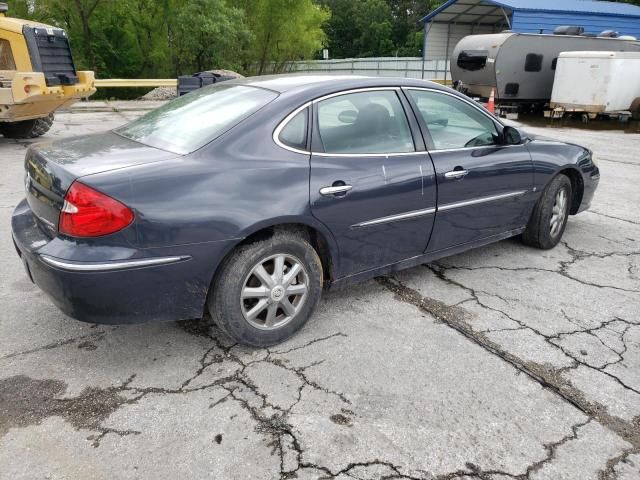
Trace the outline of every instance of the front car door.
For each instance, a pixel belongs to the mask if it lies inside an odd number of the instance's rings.
[[[331,95],[314,102],[314,119],[310,179],[310,198],[312,214],[331,230],[337,242],[340,253],[339,277],[343,277],[391,264],[423,254],[432,229],[436,203],[435,171],[424,147],[416,120],[406,99],[399,87],[355,90]]]
[[[506,145],[502,140],[502,126],[485,111],[456,95],[433,89],[407,88],[406,92],[418,116],[436,172],[438,187],[438,208],[432,237],[427,252],[434,252],[448,248],[503,236],[508,236],[525,226],[536,198],[533,188],[533,163],[526,145]]]

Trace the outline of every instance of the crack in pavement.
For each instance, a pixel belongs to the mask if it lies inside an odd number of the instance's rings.
[[[631,220],[602,213],[592,209],[587,212],[597,215],[605,217],[611,219],[635,225],[640,225],[640,222],[638,222]]]
[[[561,332],[554,335],[546,335],[539,330],[514,317],[503,310],[488,305],[480,300],[478,294],[482,294],[500,299],[500,300],[506,304],[510,303],[507,298],[497,294],[468,287],[459,282],[447,277],[446,272],[447,269],[459,269],[455,267],[450,268],[441,266],[435,267],[428,265],[423,266],[434,273],[439,279],[448,284],[462,289],[468,292],[471,296],[471,300],[475,301],[482,308],[493,311],[502,315],[525,329],[529,330],[541,337],[550,345],[559,350],[566,356],[573,360],[575,364],[572,368],[576,368],[581,365],[599,372],[609,377],[625,389],[640,395],[640,390],[628,385],[618,377],[606,371],[602,368],[598,368],[581,359],[574,355],[565,348],[552,341],[559,335],[563,333],[565,334],[580,333],[580,331]],[[638,323],[632,322],[617,317],[613,320],[634,325],[638,325]],[[518,299],[510,299],[514,302]]]
[[[104,389],[88,389],[77,397],[64,399],[47,398],[52,408],[27,412],[32,418],[10,426],[19,427],[41,422],[46,416],[59,415],[76,427],[92,430],[97,433],[88,437],[94,447],[99,447],[102,439],[108,435],[138,435],[143,432],[132,430],[120,430],[103,426],[102,422],[122,406],[136,403],[149,394],[183,394],[218,387],[226,391],[226,395],[209,407],[214,408],[227,401],[234,401],[242,407],[256,424],[256,431],[266,435],[273,453],[279,455],[281,479],[295,478],[300,471],[316,471],[326,478],[355,475],[359,469],[383,467],[388,469],[389,474],[380,478],[393,478],[450,480],[460,478],[489,479],[495,475],[524,480],[555,457],[557,449],[563,444],[576,438],[583,424],[574,425],[570,434],[551,444],[545,446],[548,456],[527,467],[525,473],[515,473],[496,470],[484,470],[468,462],[465,469],[437,476],[407,471],[402,467],[380,459],[350,463],[338,471],[332,471],[328,467],[306,461],[298,434],[287,420],[292,410],[301,400],[305,388],[311,388],[337,398],[347,406],[352,403],[343,393],[334,391],[309,378],[306,371],[322,364],[322,360],[298,367],[288,365],[281,356],[310,347],[315,344],[348,336],[341,332],[310,340],[305,344],[282,350],[264,350],[266,357],[254,360],[242,358],[242,351],[234,352],[240,345],[227,343],[202,320],[177,323],[180,329],[190,334],[202,336],[213,342],[198,359],[198,368],[176,388],[146,387],[133,386],[134,375],[121,385]],[[633,447],[608,463],[604,475],[609,471],[613,472],[616,464],[638,451],[640,444],[636,427],[608,414],[603,406],[587,402],[567,381],[561,378],[562,369],[554,371],[547,366],[528,363],[506,352],[485,337],[483,332],[475,332],[461,319],[466,310],[459,305],[451,307],[435,300],[424,298],[395,279],[383,278],[377,281],[403,300],[432,315],[439,321],[455,329],[485,349],[498,356],[548,389],[552,390],[588,416],[590,421],[595,419],[632,443]],[[301,381],[295,401],[286,407],[273,403],[246,374],[246,368],[262,363],[272,365],[292,373]],[[484,308],[501,313],[521,326],[515,330],[529,329],[544,337],[541,333],[520,322],[503,311],[483,304],[478,294],[492,295],[506,302],[500,295],[474,290],[446,277],[446,269],[427,267],[443,280],[469,292],[472,298],[465,301],[474,301]],[[203,376],[209,367],[229,361],[236,366],[234,372],[202,385],[193,386],[194,382]],[[601,329],[606,329],[616,322],[627,323],[627,329],[636,323],[617,318],[589,328],[576,324],[579,329],[545,337],[547,341],[578,333],[594,334]],[[63,346],[82,341],[102,339],[106,332],[102,331],[60,341],[28,351],[13,353],[10,357]],[[87,405],[95,406],[99,403],[104,409],[93,412]],[[64,383],[55,385],[58,393],[64,390]],[[77,418],[81,411],[86,416],[84,420]],[[257,406],[246,394],[258,400]],[[120,394],[129,393],[128,399]],[[93,402],[92,398],[105,400]],[[0,437],[3,426],[0,421]]]
[[[0,361],[9,359],[20,356],[36,353],[41,351],[50,350],[76,343],[83,340],[90,341],[98,341],[103,340],[105,335],[107,332],[103,330],[102,330],[75,337],[65,339],[40,346],[35,348],[17,352],[10,353],[0,357]]]
[[[378,277],[377,282],[395,295],[400,301],[412,305],[434,317],[438,321],[455,330],[482,348],[510,364],[546,389],[554,393],[586,415],[590,419],[594,419],[632,445],[630,449],[620,456],[619,463],[630,455],[640,452],[640,430],[636,421],[629,422],[608,413],[605,406],[589,400],[567,380],[561,375],[564,371],[576,367],[566,367],[559,369],[524,360],[500,347],[482,332],[475,331],[464,318],[467,313],[461,306],[449,306],[440,301],[424,297],[417,291],[405,285],[394,277]],[[446,283],[467,290],[479,306],[502,314],[548,340],[543,334],[498,309],[483,304],[478,297],[478,291],[446,277],[443,271],[430,266],[424,265]],[[636,393],[640,392],[617,380],[626,388]],[[563,350],[562,351],[577,363],[581,363]],[[597,369],[600,372],[616,378],[607,372]]]
[[[453,270],[476,271],[474,270],[495,270],[512,272],[525,271],[531,271],[557,274],[583,285],[603,289],[611,289],[631,293],[640,293],[640,290],[628,289],[611,285],[603,285],[577,278],[566,271],[570,266],[577,262],[587,258],[598,258],[602,259],[616,256],[627,257],[640,256],[640,251],[624,252],[611,252],[602,254],[580,251],[572,248],[565,242],[560,242],[566,247],[569,254],[572,258],[569,260],[560,261],[560,268],[555,270],[550,268],[530,267],[506,267],[493,265],[489,265],[474,267],[467,267],[448,264],[444,261],[437,262],[438,265],[446,269]]]
[[[122,436],[142,434],[138,431],[114,429],[101,425],[105,420],[122,406],[135,404],[150,394],[184,394],[216,387],[226,390],[228,394],[209,407],[214,408],[228,400],[236,401],[247,412],[256,424],[256,431],[268,436],[275,451],[280,456],[281,478],[289,478],[293,471],[303,468],[315,468],[329,474],[326,468],[302,460],[303,451],[292,427],[287,421],[287,417],[302,398],[304,388],[311,388],[336,397],[347,406],[352,402],[343,394],[323,386],[308,377],[307,370],[321,364],[320,360],[301,367],[288,366],[282,359],[273,356],[306,348],[311,345],[347,335],[340,332],[310,341],[303,345],[284,351],[267,351],[267,356],[259,360],[244,361],[232,351],[236,344],[227,345],[218,335],[212,334],[205,322],[195,322],[178,322],[179,328],[188,333],[207,337],[213,344],[200,356],[198,369],[177,388],[143,387],[132,385],[135,374],[120,385],[103,389],[88,386],[77,397],[58,398],[66,389],[66,384],[58,380],[37,380],[21,375],[0,379],[0,438],[12,428],[21,428],[39,424],[45,419],[52,416],[60,416],[78,430],[85,429],[97,432],[87,438],[97,448],[104,437],[111,434]],[[245,373],[246,368],[261,363],[266,363],[291,372],[300,380],[296,401],[287,408],[270,402],[267,394],[262,393]],[[232,362],[236,367],[233,373],[216,379],[203,385],[191,386],[212,364]],[[56,348],[90,338],[94,340],[106,332],[99,332],[57,342],[34,350]],[[290,449],[295,457],[295,468],[287,468],[285,458],[290,454]],[[246,391],[259,400],[259,405],[254,405],[245,396]],[[15,356],[33,352],[16,352]]]

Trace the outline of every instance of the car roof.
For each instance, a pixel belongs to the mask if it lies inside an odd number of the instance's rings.
[[[242,84],[271,90],[281,93],[297,93],[308,92],[321,93],[356,88],[402,86],[412,86],[423,87],[427,86],[432,88],[445,89],[440,85],[433,82],[417,79],[397,77],[383,77],[351,75],[311,74],[292,74],[260,76],[233,80],[234,83]]]

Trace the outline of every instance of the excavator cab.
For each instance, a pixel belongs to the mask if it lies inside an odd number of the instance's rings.
[[[36,22],[7,17],[8,5],[0,2],[0,134],[9,138],[34,138],[46,133],[53,123],[54,111],[95,93],[94,71],[76,71],[66,32],[59,28]]]

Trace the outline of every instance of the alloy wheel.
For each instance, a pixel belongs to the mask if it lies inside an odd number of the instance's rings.
[[[556,237],[562,229],[567,213],[567,208],[568,204],[567,197],[567,192],[565,188],[561,188],[556,194],[554,204],[552,210],[552,215],[550,221],[550,233],[552,237]]]
[[[309,278],[302,262],[292,255],[282,254],[276,254],[261,260],[253,267],[243,282],[240,301],[243,316],[252,326],[264,330],[271,330],[280,328],[291,321],[301,310],[306,300],[309,288]]]

